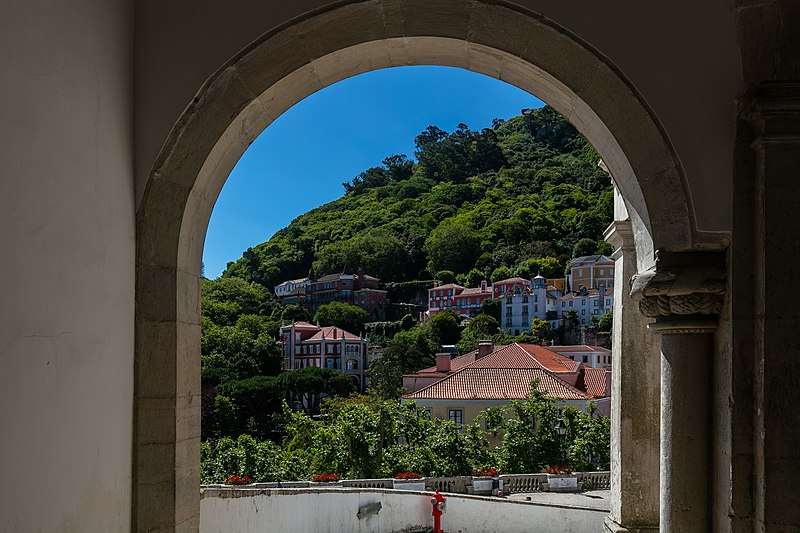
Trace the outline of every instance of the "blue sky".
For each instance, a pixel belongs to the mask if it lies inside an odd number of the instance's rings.
[[[508,118],[518,115],[523,108],[542,106],[542,102],[529,94],[501,81],[457,68],[428,66],[424,67],[400,67],[375,71],[344,80],[312,95],[292,107],[267,128],[248,149],[231,173],[214,208],[207,233],[203,257],[206,277],[217,278],[229,262],[238,259],[245,249],[265,241],[296,217],[343,194],[342,184],[369,167],[379,165],[386,156],[403,152],[413,159],[413,138],[429,125],[435,125],[450,133],[460,121],[475,129],[489,127],[493,118]]]

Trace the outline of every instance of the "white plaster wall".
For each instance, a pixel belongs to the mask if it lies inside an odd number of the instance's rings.
[[[257,533],[291,531],[295,533],[325,533],[356,532],[385,533],[432,527],[430,493],[391,490],[337,489],[331,490],[301,489],[254,490],[252,496],[239,489],[205,489],[201,502],[200,533],[218,533],[235,531],[241,533]],[[581,533],[602,532],[604,518],[609,512],[582,508],[536,505],[524,502],[472,496],[445,495],[447,499],[447,510],[442,520],[442,527],[445,531],[464,533],[500,531],[507,533]],[[359,520],[356,515],[360,507],[379,501],[383,505],[378,514]]]
[[[736,100],[741,90],[741,65],[732,7],[728,0],[679,0],[659,3],[624,0],[616,1],[612,10],[605,2],[553,2],[549,0],[516,0],[517,5],[539,12],[570,30],[608,57],[632,82],[664,125],[687,173],[697,223],[700,230],[728,230],[730,222],[732,150],[735,133]],[[199,3],[192,0],[142,0],[136,3],[136,122],[137,200],[141,199],[150,169],[172,126],[203,83],[218,68],[248,44],[267,31],[309,11],[332,3],[321,0],[296,0],[292,2],[254,2],[250,0]]]
[[[134,282],[134,205],[132,159],[132,4],[127,0],[29,0],[2,3],[0,23],[0,259],[0,470],[3,480],[0,490],[0,531],[124,531],[130,524]]]

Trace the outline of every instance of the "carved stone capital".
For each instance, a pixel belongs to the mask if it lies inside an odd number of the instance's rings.
[[[717,316],[721,312],[726,286],[726,273],[723,253],[710,252],[690,253],[659,253],[657,259],[655,268],[631,277],[631,297],[638,302],[640,311],[644,316],[662,321],[669,320],[683,320],[694,317],[702,317],[706,319]]]

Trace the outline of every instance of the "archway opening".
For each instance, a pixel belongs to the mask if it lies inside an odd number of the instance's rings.
[[[652,264],[654,249],[679,250],[691,248],[692,222],[679,161],[656,118],[623,75],[588,45],[546,19],[511,6],[478,2],[455,2],[445,7],[357,2],[337,6],[268,33],[229,62],[208,80],[171,132],[152,171],[137,217],[136,343],[134,417],[133,520],[135,529],[171,528],[180,525],[197,528],[200,430],[199,385],[199,285],[203,242],[211,211],[224,181],[248,145],[276,117],[305,96],[339,80],[366,71],[393,66],[430,64],[460,67],[504,80],[544,99],[570,121],[598,151],[626,201],[636,236],[639,264]]]

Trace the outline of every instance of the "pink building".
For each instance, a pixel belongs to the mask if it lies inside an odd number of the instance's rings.
[[[340,370],[351,377],[358,390],[363,390],[365,384],[364,379],[367,361],[368,345],[367,339],[334,326],[322,327],[301,321],[280,327],[280,333],[284,348],[285,366],[287,370],[296,369],[312,366]]]

